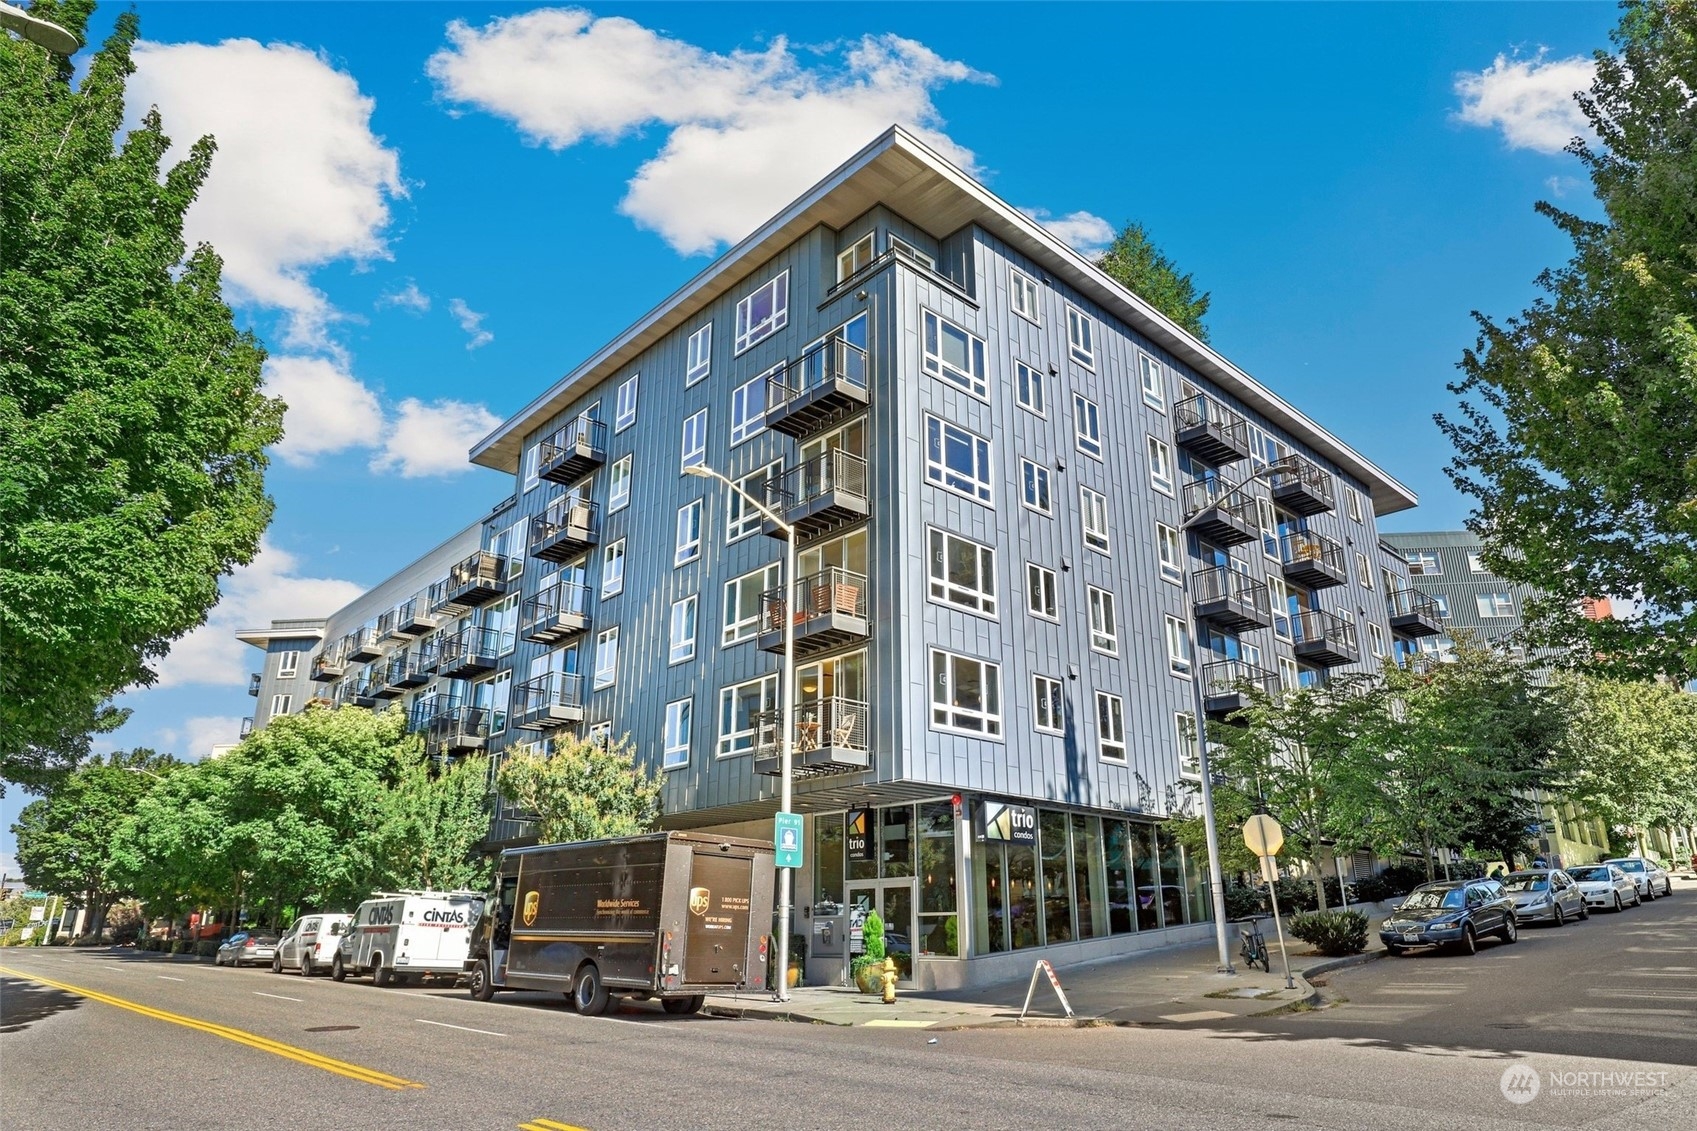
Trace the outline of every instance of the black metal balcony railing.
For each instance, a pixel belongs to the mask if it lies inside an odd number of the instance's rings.
[[[779,513],[804,536],[816,537],[863,520],[869,516],[868,473],[866,459],[843,450],[832,449],[777,474],[765,482],[764,491],[767,505]],[[766,534],[781,538],[784,534],[777,524],[767,521]]]
[[[431,586],[430,605],[432,612],[478,607],[506,593],[508,588],[509,561],[506,556],[487,551],[479,551],[453,566],[447,577]]]
[[[555,582],[524,603],[520,622],[520,635],[527,640],[543,643],[555,643],[581,633],[587,629],[589,621],[587,610],[590,591],[586,585],[570,582]]]
[[[421,666],[421,646],[399,649],[390,656],[386,667],[384,697],[394,698],[405,690],[421,686],[429,681],[430,673]]]
[[[1226,630],[1235,631],[1266,627],[1271,624],[1270,598],[1266,585],[1233,566],[1220,566],[1198,572],[1193,576],[1192,595],[1197,617],[1209,621]]]
[[[1260,537],[1255,501],[1251,495],[1241,488],[1218,478],[1208,478],[1185,483],[1180,495],[1186,528],[1219,545],[1230,546],[1244,543]]]
[[[251,734],[254,728],[254,718],[250,716],[241,718],[238,737],[244,738]]]
[[[333,645],[313,657],[310,679],[320,682],[328,682],[341,678],[345,671],[345,663],[337,646]]]
[[[1344,548],[1335,541],[1321,534],[1305,531],[1288,531],[1279,537],[1282,572],[1286,579],[1312,589],[1322,589],[1347,583],[1347,569]]]
[[[838,567],[830,567],[798,580],[797,587],[797,608],[794,613],[794,641],[797,655],[807,655],[863,639],[869,635],[867,581],[866,576]],[[788,602],[786,587],[780,586],[762,594],[762,631],[757,645],[761,650],[782,652],[783,648],[784,618]]]
[[[430,613],[428,590],[402,603],[397,609],[395,631],[397,635],[417,637],[429,632],[436,628],[436,618]]]
[[[1352,620],[1323,610],[1311,609],[1293,614],[1293,650],[1298,658],[1324,666],[1355,663],[1361,656],[1356,625]]]
[[[599,542],[599,504],[570,495],[556,501],[541,514],[531,518],[528,546],[531,556],[553,561],[566,561]]]
[[[1269,697],[1275,697],[1281,689],[1279,678],[1274,672],[1239,659],[1232,659],[1205,664],[1202,670],[1204,707],[1209,714],[1216,717],[1225,717],[1249,706],[1253,699],[1253,693],[1257,691]]]
[[[840,337],[831,337],[813,347],[803,356],[767,378],[765,423],[769,428],[801,439],[863,409],[869,402],[869,365],[866,351]]]
[[[493,719],[489,708],[451,705],[431,715],[424,729],[426,755],[433,757],[448,757],[480,751],[486,749]]]
[[[1310,515],[1332,510],[1335,506],[1335,494],[1331,475],[1312,461],[1299,454],[1291,453],[1269,467],[1268,480],[1273,500],[1287,509],[1303,515]]]
[[[572,483],[594,468],[605,462],[607,429],[605,423],[581,414],[541,441],[538,446],[538,473],[541,478],[565,484]]]
[[[450,702],[439,695],[431,694],[417,700],[412,706],[407,715],[407,729],[409,733],[421,733],[427,730],[431,719]]]
[[[425,677],[421,682],[425,682],[436,673],[440,658],[440,649],[442,637],[438,634],[420,639],[411,649],[414,669]]]
[[[1246,458],[1251,452],[1249,426],[1243,417],[1205,394],[1199,393],[1174,405],[1175,439],[1179,445],[1212,464],[1223,464]]]
[[[583,717],[582,678],[578,673],[550,672],[518,685],[515,724],[519,729],[542,730],[581,722]]]
[[[1437,635],[1443,631],[1443,620],[1441,607],[1435,598],[1411,588],[1393,592],[1387,596],[1387,608],[1390,626],[1394,631],[1404,636],[1415,637]]]
[[[365,625],[349,633],[343,638],[342,653],[350,663],[365,663],[378,659],[382,654],[375,628],[370,625]]]
[[[355,707],[370,708],[375,706],[379,697],[378,692],[382,685],[381,678],[368,669],[349,680],[350,688],[348,700]]]
[[[792,771],[796,778],[817,777],[866,770],[870,765],[870,711],[867,702],[834,696],[803,702],[795,707],[793,716]],[[754,718],[754,773],[776,775],[781,773],[783,727],[781,710],[758,712]]]
[[[381,641],[386,641],[396,637],[397,611],[393,609],[379,615],[376,622],[376,636]]]
[[[473,627],[445,637],[440,643],[437,670],[438,674],[446,678],[463,678],[492,670],[497,666],[498,658],[513,648],[513,634],[486,627]]]
[[[262,678],[262,674],[257,672],[250,675],[250,681],[248,687],[248,695],[257,697],[260,693]]]

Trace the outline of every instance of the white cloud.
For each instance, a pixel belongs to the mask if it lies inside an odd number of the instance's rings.
[[[467,350],[474,350],[494,340],[493,333],[482,328],[481,324],[485,314],[473,311],[461,298],[450,298],[449,311],[469,338],[466,346]]]
[[[305,47],[237,39],[213,45],[138,43],[133,51],[137,69],[128,86],[129,118],[135,122],[148,104],[159,106],[175,161],[202,135],[213,134],[218,144],[208,179],[186,219],[187,239],[210,241],[225,261],[225,279],[236,299],[287,313],[287,341],[325,349],[325,326],[337,315],[308,277],[313,269],[342,258],[365,262],[389,256],[383,233],[390,220],[389,199],[405,195],[397,153],[371,131],[374,100],[361,94],[354,79]]]
[[[598,18],[580,9],[547,9],[492,21],[478,29],[456,20],[448,26],[449,45],[432,56],[427,67],[443,96],[513,122],[528,142],[560,150],[589,139],[608,143],[652,124],[671,130],[660,152],[637,169],[619,210],[684,253],[705,253],[743,236],[893,123],[908,127],[956,164],[974,170],[973,154],[940,133],[942,121],[931,92],[951,82],[995,80],[920,44],[894,35],[868,36],[820,53],[818,65],[805,66],[780,36],[765,51],[716,54],[618,17]]]
[[[239,742],[241,719],[233,716],[195,716],[185,720],[181,728],[166,728],[159,731],[157,736],[163,752],[171,753],[186,761],[198,761],[210,756],[215,746]]]
[[[285,400],[284,440],[274,449],[286,462],[299,466],[309,465],[317,456],[361,446],[374,446],[382,440],[384,417],[377,396],[338,362],[321,357],[283,356],[268,359],[263,370],[267,393]]]
[[[372,471],[395,471],[405,478],[458,474],[470,468],[467,455],[470,448],[498,425],[501,421],[483,406],[448,400],[441,400],[427,404],[415,398],[407,398],[400,403],[396,419],[379,454],[372,458]]]
[[[298,576],[298,557],[265,541],[251,564],[238,568],[221,583],[221,596],[205,623],[177,642],[158,666],[159,687],[187,684],[244,685],[259,653],[235,638],[234,633],[241,629],[266,627],[275,618],[327,616],[363,593],[365,587],[346,580]]]
[[[1063,216],[1051,216],[1045,209],[1028,209],[1021,210],[1054,235],[1085,257],[1093,260],[1101,256],[1115,237],[1115,229],[1107,220],[1086,211],[1076,211]]]
[[[431,306],[430,296],[422,292],[414,281],[409,279],[403,288],[380,296],[377,302],[378,309],[389,307],[399,307],[416,314],[427,312]]]
[[[1591,136],[1590,127],[1573,96],[1576,92],[1590,89],[1595,67],[1593,59],[1578,56],[1546,62],[1543,51],[1531,59],[1513,59],[1501,54],[1483,72],[1462,74],[1456,78],[1455,89],[1463,102],[1457,118],[1467,124],[1488,128],[1499,128],[1510,148],[1560,153],[1575,135]]]

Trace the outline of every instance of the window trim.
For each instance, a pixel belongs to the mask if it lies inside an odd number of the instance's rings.
[[[757,684],[761,686],[759,711],[776,709],[780,701],[779,677],[777,673],[768,673],[754,678],[723,686],[720,690],[718,726],[715,747],[715,759],[731,758],[752,754],[755,745],[754,739],[758,732],[754,726],[745,731],[726,731],[725,709],[727,702],[734,702],[738,691]],[[747,749],[726,749],[727,740],[735,743],[740,736],[747,736]]]
[[[769,407],[765,401],[769,375],[784,368],[781,364],[733,388],[731,394],[729,446],[734,448],[756,437],[766,430],[765,418]],[[760,394],[761,406],[758,413],[750,415],[747,407],[751,391],[757,388]]]
[[[871,264],[876,257],[875,237],[876,227],[870,229],[862,236],[855,240],[846,248],[838,253],[836,260],[837,273],[836,282],[840,284]],[[865,248],[864,260],[857,254],[861,249],[863,244]],[[844,260],[853,258],[845,271]]]
[[[1097,689],[1095,693],[1097,729],[1098,760],[1115,764],[1129,764],[1128,747],[1125,736],[1124,697]],[[1118,741],[1111,740],[1103,728],[1104,719],[1103,706],[1111,703],[1114,709],[1110,717],[1118,728]],[[1117,747],[1119,752],[1117,756],[1108,753],[1109,747]]]
[[[1094,552],[1111,557],[1111,536],[1109,527],[1108,500],[1106,494],[1081,483],[1079,487],[1080,527],[1084,546]],[[1103,526],[1098,530],[1093,528],[1091,522],[1094,517],[1100,517]]]
[[[787,326],[789,305],[789,269],[785,268],[782,272],[763,283],[737,301],[735,311],[733,356],[739,356]],[[772,291],[772,312],[766,321],[756,324],[750,321],[756,299],[765,291]]]
[[[987,348],[984,339],[962,326],[928,309],[921,308],[921,349],[922,371],[986,403],[989,399]],[[959,369],[943,356],[944,327],[958,332],[966,338],[966,364],[976,367],[976,373]],[[934,329],[937,345],[935,353],[930,346]]]
[[[615,513],[629,505],[632,493],[632,484],[634,476],[634,455],[628,454],[614,461],[608,472],[608,514]],[[622,479],[620,475],[620,468],[624,469]]]
[[[1476,610],[1480,619],[1498,620],[1511,618],[1516,615],[1517,607],[1513,592],[1498,592],[1476,594]],[[1487,611],[1487,601],[1492,611]],[[1506,607],[1507,611],[1499,611]]]
[[[1104,459],[1104,446],[1101,434],[1101,414],[1098,404],[1080,393],[1074,392],[1075,447],[1080,453],[1100,461]],[[1087,419],[1091,424],[1090,433],[1086,433],[1085,426]]]
[[[722,618],[720,647],[724,648],[746,643],[758,637],[762,611],[759,605],[759,594],[778,586],[781,569],[780,562],[770,562],[724,582],[721,602]],[[746,580],[759,575],[762,579],[755,600],[755,608],[752,614],[746,614],[741,610],[739,597],[738,617],[733,620],[728,606],[729,594]]]
[[[1036,280],[1018,268],[1010,264],[1009,269],[1010,275],[1009,282],[1010,308],[1011,312],[1035,325],[1041,325],[1040,307],[1041,303],[1041,291]],[[1029,293],[1031,300],[1031,310],[1022,309],[1016,298],[1023,293]]]
[[[1174,465],[1170,445],[1152,434],[1146,434],[1146,461],[1150,485],[1156,491],[1170,497],[1175,497]],[[1157,448],[1163,453],[1162,458],[1167,470],[1164,480],[1157,475],[1155,455]]]
[[[997,591],[994,547],[942,527],[927,524],[925,541],[927,566],[927,599],[929,603],[994,621],[999,619],[999,596]],[[951,579],[947,570],[951,539],[965,543],[975,549],[975,563],[980,574],[979,583],[985,583],[986,555],[988,555],[988,589],[969,590]],[[955,591],[972,592],[978,596],[978,607],[948,599],[948,594]],[[942,538],[943,574],[940,578],[936,572],[939,565],[932,545],[933,537]],[[937,590],[940,586],[945,592],[939,597]]]
[[[931,646],[928,650],[928,677],[930,701],[929,729],[944,733],[957,734],[990,741],[1005,742],[1001,687],[1001,665],[996,662]],[[946,661],[961,660],[978,664],[984,669],[994,672],[994,696],[997,706],[995,714],[961,708],[953,703],[936,700],[936,659],[940,656],[945,658],[944,672],[948,675],[950,693],[954,690],[953,667]],[[980,730],[937,722],[938,711],[951,716],[958,714],[977,715],[984,723],[984,728]],[[980,679],[983,686],[984,673],[981,669]]]
[[[1177,528],[1157,520],[1156,525],[1156,539],[1158,570],[1161,579],[1170,583],[1182,585],[1184,580],[1185,559],[1185,545],[1182,532]],[[1165,552],[1169,542],[1177,556],[1169,563]]]
[[[298,677],[301,652],[292,650],[278,653],[278,661],[274,677],[278,679],[292,679]]]
[[[1144,404],[1164,414],[1167,410],[1165,368],[1159,360],[1145,350],[1137,350],[1137,365],[1140,381],[1140,390]],[[1158,387],[1154,389],[1150,388],[1148,377],[1150,371],[1154,374]]]
[[[668,771],[688,767],[690,759],[693,723],[693,697],[667,702],[663,725],[661,769]],[[674,756],[682,752],[682,760],[676,760]],[[678,742],[681,733],[682,742]]]
[[[1094,319],[1071,302],[1067,302],[1067,338],[1069,359],[1091,371],[1096,369],[1095,330]],[[1075,328],[1082,332],[1075,336]]]
[[[621,538],[607,544],[603,548],[600,561],[600,580],[599,595],[604,599],[621,594],[624,588],[625,570],[627,559],[627,538]],[[617,568],[610,575],[609,564],[617,561]]]
[[[1014,373],[1016,402],[1019,407],[1043,419],[1047,419],[1047,383],[1048,375],[1042,370],[1021,360],[1016,359],[1014,363]],[[1037,390],[1036,403],[1026,394],[1029,389]],[[1023,380],[1029,374],[1030,381]]]
[[[622,432],[636,423],[640,373],[634,373],[618,385],[615,392],[615,412],[614,433]],[[627,389],[630,390],[628,407],[625,403]]]
[[[540,441],[526,447],[521,458],[521,479],[520,494],[525,494],[539,485]]]
[[[1171,614],[1164,614],[1164,627],[1165,645],[1169,663],[1169,673],[1177,678],[1190,679],[1194,671],[1196,646],[1190,635],[1188,624],[1182,619]],[[1184,655],[1179,655],[1174,644],[1184,643]]]
[[[1049,517],[1053,517],[1053,493],[1048,467],[1021,456],[1021,505],[1028,510]],[[1025,471],[1028,467],[1037,473],[1041,478],[1044,493],[1048,500],[1048,507],[1040,507],[1027,497],[1026,486],[1028,479]]]
[[[592,681],[592,690],[600,690],[616,686],[619,652],[619,640],[620,626],[613,625],[597,634]],[[609,657],[611,662],[603,663],[604,657]]]
[[[927,411],[925,415],[925,465],[926,483],[985,506],[994,507],[994,481],[993,458],[989,441],[970,430]],[[948,433],[950,428],[967,438],[973,451],[974,473],[971,480],[978,488],[976,493],[949,483],[950,476],[963,475],[947,463]],[[933,434],[936,438],[937,458],[933,457]]]
[[[711,360],[713,329],[713,321],[708,321],[690,333],[686,343],[686,360],[685,387],[690,387],[711,375]],[[697,345],[699,339],[701,344]]]
[[[1064,712],[1064,685],[1060,679],[1039,673],[1032,673],[1033,708],[1032,713],[1033,729],[1039,733],[1055,735],[1065,735]],[[1045,702],[1039,686],[1039,681],[1052,685],[1056,700],[1055,707],[1056,717],[1048,727],[1042,724],[1038,704]]]
[[[1403,552],[1403,557],[1409,568],[1411,577],[1432,577],[1443,576],[1443,571],[1441,555],[1436,550],[1409,550]],[[1428,559],[1432,568],[1427,570]]]
[[[1174,711],[1175,741],[1178,751],[1178,768],[1179,776],[1182,780],[1193,781],[1201,781],[1201,752],[1199,738],[1196,730],[1194,713],[1186,711]],[[1188,745],[1194,757],[1194,769],[1187,769],[1186,746]]]
[[[726,523],[726,545],[733,543],[760,532],[766,519],[736,492],[727,492]],[[734,480],[741,489],[755,493],[757,485],[750,485],[748,481],[758,476],[762,483],[782,472],[782,460],[773,460]],[[733,523],[743,523],[747,528],[739,530],[734,527]]]
[[[668,666],[693,661],[697,656],[700,624],[698,594],[690,594],[671,603],[671,609],[668,625]],[[678,621],[680,610],[685,610],[689,620],[690,633],[685,644],[680,642]]]
[[[684,474],[682,469],[706,462],[706,455],[709,419],[708,406],[703,407],[685,418],[682,426],[680,438],[680,474]],[[699,445],[692,451],[690,444],[692,427],[698,420],[700,425],[694,429]]]
[[[1029,615],[1048,622],[1059,623],[1058,604],[1058,577],[1055,571],[1034,562],[1026,561],[1026,589],[1027,599],[1026,608]],[[1034,600],[1039,594],[1039,590],[1046,590],[1053,607],[1047,612],[1034,607]]]
[[[1117,603],[1114,592],[1101,586],[1087,585],[1087,602],[1089,637],[1089,649],[1097,654],[1118,657],[1118,630]],[[1106,641],[1106,646],[1099,645],[1098,637]],[[1100,612],[1102,623],[1097,623]]]
[[[695,499],[678,508],[675,531],[674,558],[674,569],[697,560],[701,557],[706,524],[704,499]],[[692,543],[685,543],[684,516],[687,511],[695,511],[695,531]]]

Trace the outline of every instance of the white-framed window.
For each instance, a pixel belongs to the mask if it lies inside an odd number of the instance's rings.
[[[1148,354],[1140,352],[1137,355],[1141,389],[1144,402],[1153,408],[1165,413],[1166,405],[1166,393],[1164,373],[1161,364]]]
[[[1099,755],[1104,760],[1124,762],[1127,757],[1124,727],[1123,702],[1120,696],[1098,691],[1095,695],[1097,711]]]
[[[1360,523],[1364,521],[1362,497],[1358,491],[1351,487],[1345,487],[1348,515],[1355,522]]]
[[[1513,594],[1498,592],[1497,593],[1481,594],[1476,597],[1478,615],[1482,618],[1504,618],[1514,616],[1515,610]]]
[[[778,675],[772,674],[721,689],[719,734],[717,744],[717,757],[727,757],[747,753],[754,748],[756,736],[756,715],[777,709]]]
[[[1117,655],[1117,618],[1114,593],[1094,586],[1087,587],[1088,597],[1091,649],[1111,655]]]
[[[732,390],[730,443],[733,447],[753,437],[764,429],[764,418],[766,410],[766,394],[768,386],[768,374],[764,373]]]
[[[1363,587],[1371,592],[1375,587],[1375,581],[1372,568],[1367,558],[1363,553],[1356,551],[1354,555],[1358,576]]]
[[[785,326],[787,322],[789,294],[789,273],[787,269],[779,275],[761,286],[739,301],[736,307],[734,353],[740,354]]]
[[[948,531],[928,527],[928,546],[929,596],[932,601],[949,605],[988,617],[995,618],[997,611],[994,574],[994,552],[991,548]]]
[[[707,438],[708,409],[704,407],[684,420],[681,436],[681,468],[705,463]]]
[[[887,242],[890,249],[903,253],[928,270],[935,271],[935,261],[932,256],[891,232],[887,237]]]
[[[1071,359],[1088,368],[1093,369],[1095,364],[1094,341],[1094,323],[1090,317],[1069,303],[1066,308],[1069,352]]]
[[[1295,660],[1289,657],[1277,656],[1276,662],[1280,685],[1282,690],[1297,690],[1301,687],[1300,670]]]
[[[1443,571],[1440,555],[1434,551],[1415,550],[1405,552],[1404,557],[1408,565],[1411,576],[1441,576]]]
[[[608,513],[616,512],[628,505],[631,495],[633,472],[633,455],[625,455],[614,462],[608,472]]]
[[[1201,780],[1200,748],[1193,714],[1186,712],[1176,712],[1174,718],[1176,743],[1179,754],[1179,772],[1182,777],[1195,780]]]
[[[1091,549],[1105,554],[1109,552],[1109,537],[1107,507],[1107,497],[1091,488],[1082,486],[1079,490],[1080,504],[1080,513],[1084,544]]]
[[[1037,282],[1017,269],[1010,267],[1010,303],[1013,312],[1035,323],[1040,323],[1039,289]]]
[[[636,422],[639,379],[639,374],[633,374],[617,387],[615,402],[615,432],[622,431]]]
[[[758,634],[761,615],[762,594],[779,586],[780,565],[773,563],[725,583],[722,644],[727,646],[751,639]]]
[[[293,678],[297,676],[300,652],[291,651],[279,653],[276,674],[276,678],[283,679]]]
[[[626,539],[619,539],[603,548],[601,568],[601,584],[600,593],[603,598],[620,594],[623,588],[626,551]]]
[[[603,689],[614,685],[617,677],[619,642],[619,626],[614,626],[601,632],[597,635],[594,665],[593,685],[595,689]]]
[[[1170,450],[1165,442],[1153,436],[1147,436],[1147,448],[1150,482],[1155,489],[1167,495],[1173,495],[1173,474]]]
[[[696,650],[698,598],[695,594],[671,603],[668,664],[686,662],[695,658]]]
[[[1288,641],[1292,639],[1292,619],[1291,612],[1292,596],[1288,584],[1281,577],[1269,576],[1267,581],[1274,632],[1278,638]]]
[[[738,491],[727,492],[727,524],[726,541],[732,542],[762,530],[763,517]],[[756,498],[765,498],[765,484],[781,471],[781,461],[775,461],[754,471],[738,481],[739,487]]]
[[[1157,545],[1160,574],[1163,579],[1175,583],[1182,583],[1184,566],[1183,557],[1183,545],[1180,532],[1176,528],[1157,522]]]
[[[988,399],[984,341],[965,329],[927,310],[922,312],[923,334],[922,367],[926,373],[938,377],[971,393],[981,399]]]
[[[1074,394],[1075,428],[1075,442],[1078,450],[1097,459],[1102,458],[1103,450],[1100,425],[1100,414],[1097,405],[1080,394]]]
[[[666,710],[662,768],[671,769],[687,766],[689,761],[693,700],[684,699],[668,703]]]
[[[1045,515],[1053,514],[1050,493],[1050,478],[1048,469],[1030,460],[1021,458],[1022,482],[1022,505]]]
[[[851,277],[870,264],[874,257],[874,232],[870,231],[837,256],[837,279],[839,283]]]
[[[1379,570],[1379,574],[1383,589],[1386,594],[1395,593],[1408,587],[1401,577],[1389,568],[1381,566]]]
[[[931,482],[976,501],[988,504],[992,501],[990,446],[987,440],[938,417],[927,414],[927,477]]]
[[[1191,641],[1188,626],[1183,620],[1167,614],[1164,619],[1166,645],[1169,658],[1169,669],[1174,675],[1190,676],[1192,668]]]
[[[1032,615],[1049,620],[1058,620],[1057,579],[1054,571],[1033,563],[1027,563],[1027,590],[1028,610]]]
[[[708,322],[692,332],[687,342],[686,357],[686,387],[695,384],[709,376],[711,367],[712,323]]]
[[[934,729],[962,732],[980,736],[999,737],[1002,732],[999,686],[1000,674],[999,665],[985,661],[936,649],[931,649],[931,694]]]
[[[605,749],[610,746],[612,737],[612,725],[610,721],[604,720],[591,724],[588,728],[586,734],[586,740],[591,746]]]
[[[271,702],[270,717],[287,715],[290,709],[292,698],[289,694],[275,694]]]
[[[1431,594],[1431,599],[1435,604],[1439,613],[1440,619],[1448,619],[1450,614],[1447,602],[1447,598],[1441,595]]]
[[[540,444],[532,444],[524,450],[522,461],[521,493],[526,493],[539,485],[539,466]]]
[[[1061,681],[1044,675],[1033,675],[1031,679],[1031,725],[1046,734],[1062,734],[1066,728],[1066,710],[1061,703]]]
[[[1382,658],[1388,654],[1384,629],[1378,623],[1371,621],[1366,621],[1366,630],[1369,646],[1369,654],[1375,657]]]
[[[1483,562],[1481,554],[1475,553],[1466,554],[1469,571],[1478,575],[1489,572]]]
[[[1015,370],[1017,403],[1023,408],[1041,417],[1046,417],[1046,375],[1040,370],[1022,361],[1015,361]]]
[[[679,508],[677,515],[674,565],[678,566],[699,558],[702,546],[704,500],[697,499]]]
[[[1279,527],[1277,515],[1272,502],[1268,499],[1257,496],[1255,500],[1258,523],[1261,535],[1261,542],[1264,556],[1275,561],[1280,559],[1279,540]]]

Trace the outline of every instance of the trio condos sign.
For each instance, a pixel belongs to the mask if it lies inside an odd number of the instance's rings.
[[[1002,842],[1034,846],[1036,839],[1037,816],[1035,807],[1020,805],[985,799],[979,802],[976,811],[976,832],[979,839],[989,842]]]

